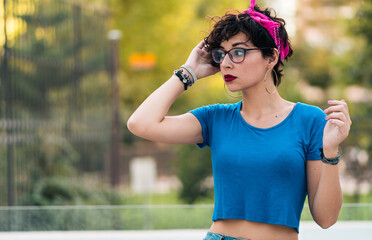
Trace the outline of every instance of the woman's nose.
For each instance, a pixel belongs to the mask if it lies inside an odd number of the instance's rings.
[[[227,68],[231,68],[233,63],[231,60],[229,55],[227,53],[222,60],[221,64],[219,65],[222,67]]]

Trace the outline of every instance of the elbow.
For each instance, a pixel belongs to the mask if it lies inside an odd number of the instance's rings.
[[[127,121],[127,127],[130,132],[135,135],[142,138],[146,139],[151,140],[150,135],[151,137],[151,130],[150,132],[151,126],[145,121],[141,121],[141,119],[132,115]]]
[[[312,214],[315,222],[323,229],[327,229],[334,225],[337,222],[341,208],[342,204],[342,194],[339,199],[331,204],[331,206],[323,206],[321,209],[317,208],[315,212],[313,208]]]
[[[317,224],[323,229],[327,229],[334,225],[337,221],[338,217],[338,213],[337,216],[331,217],[326,218],[321,220],[316,221]]]
[[[135,119],[136,118],[132,116],[128,119],[127,123],[127,127],[130,132],[137,136],[140,136],[141,134],[141,126],[140,128],[141,124]]]
[[[319,226],[323,229],[327,229],[334,225],[336,222],[337,221],[334,221],[330,222],[318,223]]]

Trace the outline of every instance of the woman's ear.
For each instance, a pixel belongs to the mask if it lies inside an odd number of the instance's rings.
[[[279,53],[277,49],[275,47],[273,50],[274,54],[271,56],[267,57],[268,64],[271,69],[273,69],[279,60]]]

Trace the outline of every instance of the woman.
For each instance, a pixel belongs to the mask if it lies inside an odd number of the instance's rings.
[[[199,147],[209,146],[211,148],[215,193],[215,206],[213,216],[213,223],[205,239],[298,240],[299,221],[306,195],[313,218],[323,228],[328,228],[336,222],[342,202],[342,193],[338,176],[339,145],[347,137],[351,123],[346,102],[334,100],[328,102],[330,106],[323,111],[316,107],[300,103],[289,102],[282,98],[276,90],[281,81],[281,73],[282,61],[288,59],[292,53],[283,20],[270,15],[270,11],[259,9],[252,0],[250,8],[240,13],[228,13],[217,21],[208,37],[194,48],[186,62],[179,70],[175,71],[171,78],[147,98],[128,120],[128,127],[131,132],[139,136],[153,141],[176,144],[184,144],[197,143]],[[218,104],[199,108],[179,116],[166,116],[169,109],[179,95],[199,79],[215,74],[220,71],[223,76],[226,86],[231,92],[242,92],[242,101],[235,104]]]

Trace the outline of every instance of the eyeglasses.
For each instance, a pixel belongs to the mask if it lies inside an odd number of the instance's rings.
[[[239,48],[233,48],[228,51],[225,51],[221,49],[213,49],[211,53],[212,53],[212,57],[215,63],[220,64],[221,64],[227,54],[228,54],[232,62],[236,63],[240,63],[244,61],[245,57],[245,55],[249,52],[253,50],[256,50],[267,49],[267,47],[265,48],[253,48],[249,49]]]

